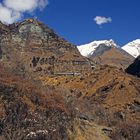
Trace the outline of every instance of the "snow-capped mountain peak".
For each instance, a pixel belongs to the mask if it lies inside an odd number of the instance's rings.
[[[135,40],[131,42],[130,42],[121,48],[131,55],[136,58],[137,57],[140,55],[140,39],[137,39]]]
[[[115,44],[114,40],[110,39],[111,40],[104,40],[98,41],[94,41],[88,44],[77,46],[78,49],[82,55],[88,57],[93,55],[93,54],[98,52],[99,53],[109,49],[113,47],[118,47],[116,43]]]

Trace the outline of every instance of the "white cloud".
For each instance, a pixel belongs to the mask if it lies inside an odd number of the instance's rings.
[[[24,13],[30,13],[37,9],[41,10],[47,6],[48,2],[48,0],[3,0],[1,4],[0,2],[0,21],[2,21],[4,23],[10,24],[20,19]]]
[[[4,0],[4,5],[9,8],[14,9],[12,10],[23,12],[28,11],[32,11],[36,9],[37,8],[43,9],[41,8],[43,8],[48,4],[48,0]]]
[[[97,25],[102,25],[103,24],[112,22],[112,18],[111,17],[107,17],[97,16],[94,18],[94,22],[95,21]]]
[[[4,23],[9,23],[10,24],[17,20],[18,19],[20,19],[21,15],[20,13],[12,10],[6,7],[4,7],[1,3],[0,5],[0,21]]]

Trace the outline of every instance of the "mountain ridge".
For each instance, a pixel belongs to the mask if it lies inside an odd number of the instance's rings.
[[[140,39],[135,39],[137,40],[134,40],[128,43],[122,47],[122,49],[129,53],[131,55],[136,58],[137,57],[140,55]]]
[[[86,57],[89,57],[94,54],[94,50],[95,52],[97,48],[101,46],[102,47],[106,50],[106,49],[110,49],[112,47],[117,47],[117,45],[111,38],[110,40],[106,40],[94,41],[90,43],[78,46],[77,47],[81,54]],[[105,46],[102,46],[103,45]]]
[[[117,66],[117,67],[125,69],[128,65],[132,63],[134,59],[133,56],[132,56],[127,52],[121,48],[111,39],[112,40],[107,40],[95,41],[91,42],[91,43],[79,46],[76,47],[79,49],[80,54],[91,59],[97,62],[98,63],[104,64],[108,64],[113,66]]]
[[[115,40],[114,42],[111,38],[110,40],[102,40],[94,41],[90,43],[82,45],[77,46],[78,49],[81,54],[86,57],[90,57],[92,55],[96,55],[96,49],[97,49],[101,46],[99,45],[105,44],[103,45],[107,47],[106,48],[99,51],[103,51],[103,52],[109,49],[106,49],[110,47],[115,47],[120,48],[135,58],[140,55],[140,39],[137,39],[127,43],[127,44],[120,47],[120,46],[115,43]]]
[[[26,19],[24,21],[6,26],[2,25],[0,28],[1,33],[0,40],[1,40],[0,47],[1,57],[1,61],[2,61],[9,64],[4,66],[11,68],[18,73],[23,73],[24,75],[25,70],[29,72],[31,76],[36,76],[36,74],[42,75],[45,74],[49,74],[69,72],[79,72],[82,68],[84,71],[84,67],[90,69],[90,61],[82,56],[81,55],[75,45],[72,44],[60,37],[51,29],[47,26],[36,20],[32,19]],[[81,63],[82,67],[80,69],[80,65]]]
[[[52,30],[44,24],[40,24],[36,20],[28,19],[22,22],[9,25],[1,25],[0,30],[0,139],[5,140],[85,140],[124,140],[138,140],[140,127],[140,79],[125,72],[122,68],[102,63],[95,63],[95,61],[81,55],[75,45],[71,44],[60,37]],[[113,64],[117,62],[129,63],[131,59],[125,57],[119,50],[114,47],[100,54],[100,59],[102,55],[103,60],[109,58],[109,60],[114,59]],[[124,58],[122,61],[122,55]]]

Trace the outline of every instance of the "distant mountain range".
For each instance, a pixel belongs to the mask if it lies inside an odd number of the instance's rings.
[[[94,41],[88,44],[81,45],[77,47],[81,54],[86,57],[97,56],[97,55],[102,53],[108,50],[113,47],[118,47],[116,43],[112,40],[101,40],[99,41]]]
[[[111,39],[112,40],[106,40],[94,41],[88,44],[83,45],[79,46],[77,46],[78,49],[81,54],[82,55],[96,61],[98,63],[111,65],[116,66],[120,68],[125,68],[133,62],[134,58],[138,56],[140,53],[139,48],[140,50],[140,40],[138,44],[138,40],[134,41],[130,43],[129,43],[123,47],[121,47]]]
[[[114,42],[114,40],[110,39],[112,40],[106,40],[94,41],[90,43],[78,46],[77,47],[80,52],[83,56],[90,57],[96,56],[103,53],[108,50],[112,48],[118,48],[123,50],[130,54],[132,56],[136,58],[137,57],[140,55],[140,39],[137,39],[121,47]]]
[[[130,42],[121,48],[124,50],[134,57],[136,58],[137,57],[140,55],[140,39],[136,39],[138,40],[135,40],[131,42]]]

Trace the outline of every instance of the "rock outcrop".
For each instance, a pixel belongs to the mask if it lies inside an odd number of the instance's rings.
[[[84,70],[89,69],[91,68],[90,63],[86,58],[82,57],[75,46],[61,38],[51,29],[42,23],[36,20],[32,19],[28,19],[22,22],[13,24],[8,26],[1,24],[0,29],[1,36],[0,37],[0,60],[6,64],[5,66],[14,71],[18,74],[27,75],[26,71],[33,77],[37,75],[43,75],[48,74],[53,75],[59,73],[69,73],[69,72],[73,73],[80,72]]]

